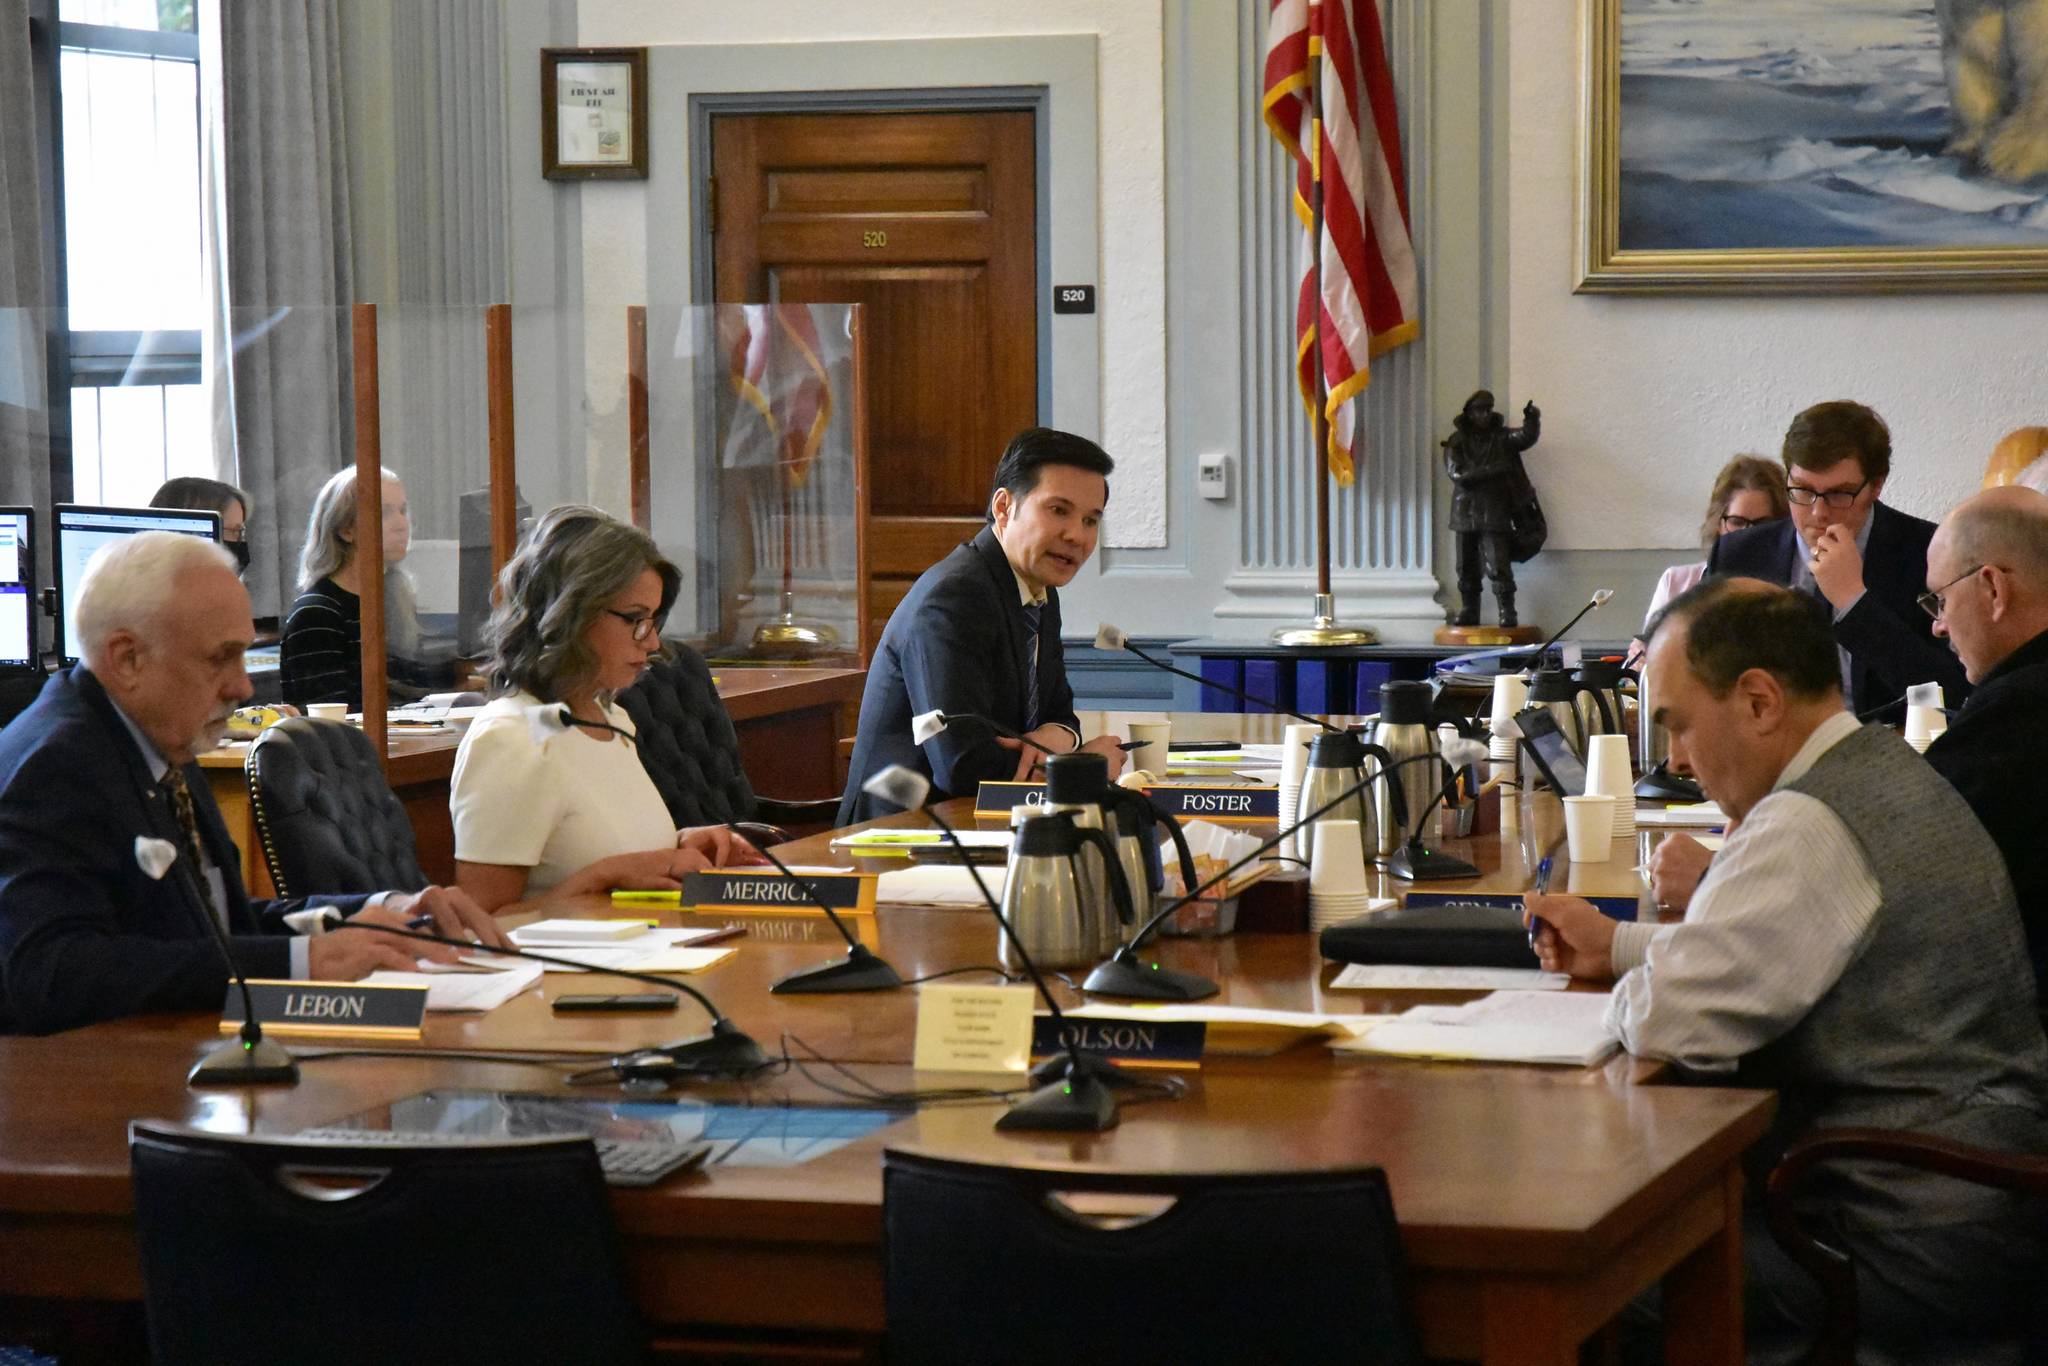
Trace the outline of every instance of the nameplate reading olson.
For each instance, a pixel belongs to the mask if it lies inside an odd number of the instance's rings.
[[[1206,1038],[1205,1021],[1142,1021],[1114,1018],[1068,1016],[1063,1034],[1058,1018],[1048,1015],[1034,1015],[1031,1048],[1034,1062],[1072,1046],[1125,1065],[1187,1068],[1200,1066]]]
[[[774,871],[714,870],[684,875],[680,901],[684,909],[714,909],[771,913],[818,914],[819,898],[837,912],[855,915],[872,915],[875,903],[875,876],[858,874],[807,874],[793,878]]]
[[[376,985],[251,979],[248,983],[251,1001],[265,1033],[281,1035],[345,1035],[417,1038],[422,1034],[429,989],[414,985]],[[220,1027],[223,1034],[237,1031],[244,1021],[240,991],[230,982]]]

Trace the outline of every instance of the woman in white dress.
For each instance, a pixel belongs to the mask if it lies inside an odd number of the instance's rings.
[[[675,889],[686,871],[764,860],[722,826],[677,830],[637,753],[631,719],[612,699],[639,678],[660,646],[660,628],[679,591],[681,575],[645,533],[594,508],[564,505],[543,516],[499,578],[500,601],[491,618],[488,674],[494,699],[473,722],[461,745],[450,786],[458,885],[487,910],[500,911],[517,902],[623,888]]]

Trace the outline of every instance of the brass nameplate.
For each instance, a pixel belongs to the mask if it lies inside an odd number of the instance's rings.
[[[341,1035],[417,1039],[422,1034],[429,990],[423,986],[250,979],[248,986],[257,1017],[266,1034],[317,1036]],[[244,1022],[242,995],[233,982],[229,982],[220,1029],[225,1034],[238,1031]]]
[[[875,875],[854,873],[805,873],[792,878],[773,870],[746,869],[712,870],[684,875],[680,901],[685,910],[720,910],[762,914],[822,915],[817,902],[821,900],[841,915],[873,915],[875,907]]]

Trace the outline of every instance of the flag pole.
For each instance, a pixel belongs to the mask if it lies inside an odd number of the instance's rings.
[[[1309,261],[1312,300],[1307,349],[1313,373],[1311,392],[1311,437],[1314,450],[1317,581],[1310,625],[1282,627],[1272,633],[1274,643],[1292,647],[1356,646],[1377,643],[1378,635],[1372,628],[1340,625],[1336,622],[1330,560],[1329,427],[1327,408],[1327,377],[1322,355],[1324,200],[1321,154],[1323,144],[1320,43],[1311,41],[1307,89],[1312,120]]]

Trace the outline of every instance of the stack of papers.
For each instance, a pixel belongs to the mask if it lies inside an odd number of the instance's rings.
[[[1372,1028],[1361,1037],[1333,1042],[1334,1050],[1444,1059],[1591,1066],[1613,1050],[1617,1042],[1605,1024],[1609,995],[1602,993],[1503,990],[1461,1006],[1419,1006]]]
[[[1697,803],[1675,803],[1662,807],[1639,806],[1636,813],[1637,824],[1641,826],[1718,828],[1725,825],[1728,819],[1724,811],[1713,801]]]
[[[647,922],[571,921],[542,921],[514,930],[510,936],[516,948],[530,949],[579,964],[585,969],[600,968],[659,974],[693,973],[709,968],[736,950],[726,947],[697,949],[686,947],[692,940],[720,933],[717,928],[703,927],[684,929],[651,927]],[[616,925],[636,926],[632,933],[598,942],[551,928],[558,926]],[[464,962],[480,962],[488,966],[509,962],[553,972],[578,971],[576,967],[534,964],[515,959],[492,959],[486,955],[475,955]]]
[[[460,971],[448,969],[410,972],[378,970],[362,980],[368,985],[417,986],[428,988],[427,1009],[431,1011],[487,1011],[501,1005],[541,980],[541,964],[514,959],[498,958],[490,962],[490,971]]]
[[[1206,1024],[1205,1052],[1263,1056],[1309,1038],[1326,1038],[1336,1041],[1356,1039],[1385,1017],[1271,1009],[1215,1004],[1135,1004],[1115,1005],[1091,1003],[1065,1009],[1067,1018],[1117,1020],[1164,1023],[1199,1022]]]
[[[866,830],[831,839],[830,848],[861,854],[883,854],[899,852],[912,847],[950,845],[944,835],[936,830],[885,829]],[[1010,849],[1013,833],[1008,830],[962,830],[957,832],[961,845],[970,848]]]
[[[1350,964],[1330,983],[1331,989],[1360,990],[1522,990],[1539,991],[1564,990],[1570,983],[1568,974],[1546,973],[1538,969]]]
[[[985,899],[976,882],[1000,903],[1007,880],[1007,866],[985,865],[930,864],[889,871],[877,878],[876,897],[878,902],[895,904],[949,906],[985,906]]]

